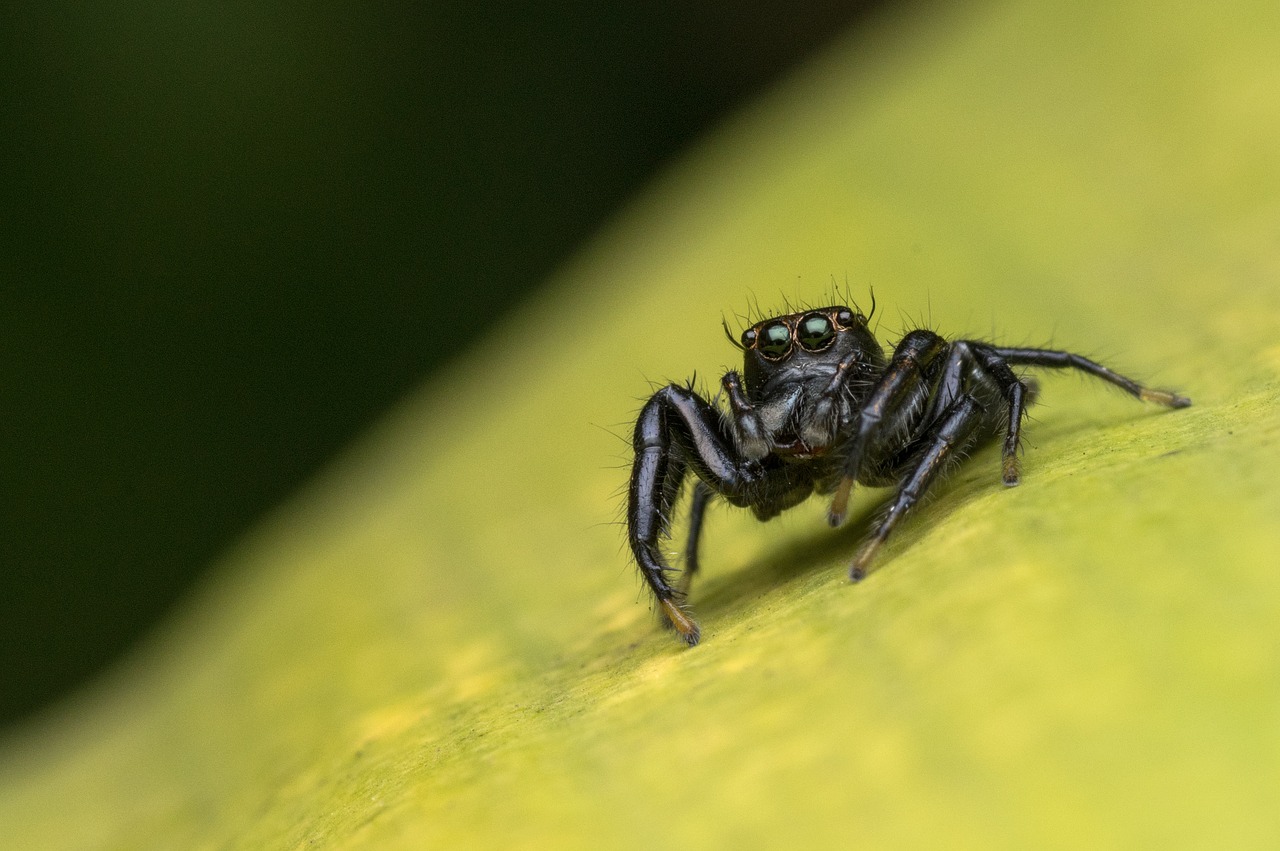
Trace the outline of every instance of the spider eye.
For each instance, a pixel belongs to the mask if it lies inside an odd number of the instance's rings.
[[[779,322],[774,322],[760,329],[757,336],[757,350],[766,358],[772,360],[780,359],[787,354],[791,346],[791,334],[785,323]]]
[[[841,327],[848,328],[854,324],[854,315],[852,311],[847,308],[842,308],[837,311],[835,318],[836,323]]]
[[[743,331],[741,338],[741,343],[744,348],[751,348],[754,344],[758,335],[755,330],[750,328]]]
[[[809,314],[801,319],[797,328],[797,337],[801,345],[807,350],[816,352],[826,348],[834,340],[834,330],[830,320],[823,314]]]

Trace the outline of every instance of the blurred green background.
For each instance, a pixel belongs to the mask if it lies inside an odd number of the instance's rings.
[[[0,475],[4,476],[0,552],[0,723],[13,720],[72,687],[138,639],[217,553],[425,375],[460,353],[498,313],[519,309],[521,298],[659,166],[716,119],[828,38],[887,4],[868,0],[686,4],[660,0],[624,4],[300,3],[91,2],[8,5],[1,30],[0,216]]]

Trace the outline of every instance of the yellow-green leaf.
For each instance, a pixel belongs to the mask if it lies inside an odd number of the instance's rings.
[[[1118,4],[998,2],[913,10],[839,45],[704,143],[565,267],[541,298],[495,328],[477,353],[394,412],[324,477],[256,530],[152,642],[78,702],[5,742],[0,770],[0,835],[10,848],[350,848],[1275,847],[1280,841],[1280,627],[1280,415],[1280,8],[1273,2]],[[703,579],[692,592],[705,642],[688,652],[657,627],[618,528],[631,421],[653,383],[698,374],[706,385],[735,360],[719,320],[791,299],[823,301],[835,281],[864,303],[874,285],[885,341],[918,322],[948,333],[1073,348],[1194,398],[1194,408],[1167,412],[1076,377],[1048,375],[1029,430],[1022,487],[1002,488],[996,448],[980,451],[889,541],[873,578],[850,587],[844,569],[882,492],[860,492],[852,526],[832,533],[816,500],[767,525],[719,507],[708,518]]]

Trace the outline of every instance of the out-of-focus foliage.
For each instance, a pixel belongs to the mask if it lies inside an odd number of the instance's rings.
[[[642,0],[635,2],[487,0],[352,3],[345,0],[45,0],[6,5],[0,35],[0,482],[0,727],[30,712],[121,655],[234,540],[433,371],[463,354],[482,336],[474,320],[509,312],[648,178],[712,122],[885,0]]]
[[[564,270],[544,301],[490,330],[492,346],[422,391],[313,487],[249,538],[172,627],[82,705],[7,743],[0,783],[0,825],[14,847],[1018,847],[1270,847],[1280,838],[1272,791],[1280,786],[1279,515],[1280,151],[1280,12],[1271,3],[1167,4],[1156,17],[1137,5],[998,3],[894,21],[841,46],[709,141]],[[1193,397],[1191,410],[1159,411],[1077,378],[1048,376],[1029,431],[1023,487],[1002,488],[996,451],[981,451],[890,541],[877,575],[853,588],[843,578],[859,530],[826,531],[816,500],[765,526],[723,509],[708,520],[704,582],[693,592],[705,643],[685,652],[655,626],[615,525],[628,456],[626,430],[652,380],[713,375],[734,359],[718,328],[719,318],[789,297],[823,301],[833,278],[858,294],[875,285],[885,338],[920,320],[946,332],[1076,348]],[[861,494],[864,517],[880,494]]]

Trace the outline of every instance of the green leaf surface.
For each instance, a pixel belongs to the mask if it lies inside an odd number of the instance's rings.
[[[476,355],[411,398],[322,478],[248,537],[150,644],[79,700],[7,739],[0,760],[0,835],[10,848],[288,848],[1275,847],[1279,842],[1280,566],[1280,8],[1274,3],[1088,3],[975,2],[888,18],[836,47],[705,142],[566,266],[541,298],[494,328]],[[633,416],[655,383],[697,376],[707,386],[735,359],[719,321],[789,300],[825,301],[834,280],[860,298],[874,285],[883,341],[920,322],[945,333],[1075,349],[1195,399],[1191,409],[1167,412],[1071,375],[1048,375],[1028,429],[1023,486],[1002,488],[996,447],[980,450],[891,538],[871,579],[851,587],[844,569],[884,491],[860,491],[851,526],[832,533],[817,499],[766,525],[725,507],[709,514],[703,578],[692,593],[705,641],[686,651],[658,628],[618,528]]]

